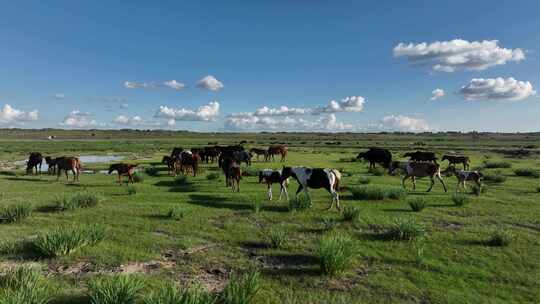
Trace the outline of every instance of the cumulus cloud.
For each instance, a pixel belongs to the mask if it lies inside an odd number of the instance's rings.
[[[61,93],[56,93],[54,97],[56,98],[54,99],[60,99],[58,100],[63,99],[65,98],[65,94]]]
[[[197,86],[204,89],[212,91],[217,91],[221,90],[224,86],[222,82],[221,82],[213,76],[212,75],[208,75],[198,81]]]
[[[131,126],[137,126],[142,125],[146,122],[139,116],[135,116],[131,117],[123,115],[118,116],[112,120],[112,123],[120,125]]]
[[[278,108],[272,108],[265,106],[258,108],[254,113],[254,115],[259,116],[277,116],[298,115],[303,115],[309,113],[310,109],[301,108],[297,108],[285,106],[281,106]]]
[[[431,96],[430,100],[434,101],[441,98],[445,96],[445,91],[443,89],[437,88],[436,89],[432,91],[432,98]]]
[[[163,85],[176,90],[181,90],[185,88],[187,86],[184,83],[178,82],[175,80],[171,80],[169,81],[165,81],[163,84]]]
[[[468,84],[462,87],[458,93],[463,96],[464,99],[472,101],[477,100],[499,100],[516,101],[525,99],[532,95],[537,94],[530,82],[519,81],[511,77],[506,79],[500,77],[495,79],[489,78],[488,79],[478,78],[472,79]]]
[[[450,41],[438,41],[430,43],[421,43],[417,44],[409,43],[399,43],[393,50],[394,57],[403,57],[407,58],[409,62],[422,65],[430,65],[434,71],[451,72],[462,69],[469,70],[483,70],[496,65],[503,65],[509,62],[519,62],[525,59],[525,54],[523,50],[518,48],[514,49],[501,48],[498,44],[499,40],[470,41],[459,39],[455,39]]]
[[[22,123],[32,121],[36,121],[38,118],[38,111],[36,110],[29,112],[22,111],[14,108],[9,104],[5,104],[0,112],[0,124],[18,123]]]
[[[177,109],[172,107],[160,106],[159,110],[156,112],[155,117],[160,118],[173,119],[177,121],[213,121],[219,114],[220,104],[217,102],[211,102],[207,105],[201,106],[194,110],[190,109],[181,108]]]
[[[337,121],[336,115],[332,114],[325,115],[315,120],[307,120],[302,118],[286,116],[257,116],[249,113],[245,113],[242,115],[230,115],[226,117],[225,124],[225,129],[232,131],[263,131],[267,130],[274,131],[320,131],[331,132],[349,130],[353,129],[352,125]]]
[[[381,118],[381,128],[383,129],[395,131],[418,132],[423,132],[428,131],[431,129],[429,125],[425,120],[401,115],[391,115]]]
[[[327,105],[322,107],[318,107],[312,110],[313,114],[327,113],[348,112],[361,112],[364,106],[365,100],[362,96],[351,96],[345,98],[338,102],[338,101],[333,100]]]
[[[81,128],[94,127],[98,125],[96,121],[92,119],[93,115],[92,113],[86,112],[82,112],[78,110],[73,110],[73,111],[69,113],[59,125],[67,127],[77,128]]]

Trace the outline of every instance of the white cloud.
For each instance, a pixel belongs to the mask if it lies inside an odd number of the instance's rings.
[[[30,121],[36,121],[38,118],[38,111],[36,110],[30,112],[26,112],[13,108],[10,104],[5,104],[2,109],[0,113],[0,124],[18,123],[22,123]]]
[[[121,125],[132,126],[139,126],[145,124],[145,121],[139,116],[135,116],[131,117],[123,115],[120,115],[113,119],[112,123]]]
[[[428,131],[431,129],[429,125],[425,120],[401,115],[390,115],[382,118],[381,121],[381,129],[396,131],[417,132],[423,132]]]
[[[184,83],[178,82],[175,80],[171,80],[169,81],[165,81],[163,84],[163,85],[176,90],[181,90],[185,88],[187,86]]]
[[[56,99],[63,99],[65,98],[65,94],[61,93],[56,93],[55,96]]]
[[[221,90],[224,86],[222,82],[221,82],[213,76],[212,75],[208,75],[198,81],[197,86],[204,89],[212,91],[217,91]]]
[[[177,109],[170,107],[165,106],[161,106],[155,115],[155,117],[160,118],[173,119],[177,121],[213,121],[219,114],[219,110],[220,106],[218,102],[211,102],[207,105],[201,106],[195,110],[182,108]]]
[[[441,98],[445,96],[445,91],[443,89],[437,88],[436,89],[432,91],[432,98],[431,96],[430,100],[434,101]]]
[[[466,100],[502,100],[513,101],[522,100],[537,93],[530,82],[518,81],[511,77],[506,79],[499,77],[500,78],[489,79],[477,78],[473,79],[466,85],[461,88],[459,92]]]
[[[408,44],[400,43],[392,50],[395,57],[403,57],[407,58],[409,62],[422,65],[430,65],[434,71],[451,72],[462,69],[469,70],[483,70],[496,65],[502,65],[512,61],[519,62],[525,59],[525,54],[523,50],[518,48],[514,49],[500,48],[497,40],[470,41],[459,39],[455,39],[450,41],[438,41],[431,43]]]
[[[259,116],[277,116],[298,115],[303,115],[309,113],[310,109],[300,108],[289,107],[285,106],[281,106],[278,108],[270,108],[266,106],[265,106],[258,108],[254,113],[254,115]]]
[[[315,120],[307,120],[302,118],[286,116],[258,116],[251,113],[245,113],[241,115],[230,115],[226,117],[225,124],[225,129],[232,131],[263,131],[267,130],[274,131],[306,131],[310,132],[315,131],[333,132],[337,131],[352,130],[353,126],[349,124],[338,122],[336,116],[333,114],[325,115]]]
[[[94,127],[98,125],[96,121],[90,117],[94,115],[88,112],[82,112],[78,110],[73,110],[73,111],[69,113],[59,125],[68,127],[81,128]]]
[[[348,112],[362,112],[365,100],[362,96],[351,96],[345,98],[338,102],[338,101],[333,100],[326,106],[313,109],[313,114],[327,113]]]

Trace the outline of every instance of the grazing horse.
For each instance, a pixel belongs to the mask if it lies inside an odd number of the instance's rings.
[[[217,148],[213,147],[205,147],[204,150],[204,156],[203,160],[207,163],[212,162],[212,163],[216,161],[220,154],[220,152]]]
[[[27,174],[33,174],[34,169],[36,170],[36,174],[40,174],[43,158],[40,152],[33,152],[29,154],[29,158],[27,162],[27,166],[26,170]]]
[[[175,159],[169,156],[163,156],[162,161],[162,163],[166,165],[168,169],[168,173],[169,175],[173,175],[174,173],[174,169]]]
[[[45,161],[48,167],[48,171],[47,169],[49,175],[55,175],[56,173],[56,168],[57,164],[56,163],[56,159],[54,159],[49,156],[47,156],[46,158],[45,156]]]
[[[285,179],[291,176],[295,178],[299,185],[296,195],[298,195],[303,189],[311,203],[311,198],[309,194],[308,188],[318,189],[321,188],[325,188],[332,196],[328,211],[333,207],[334,202],[336,202],[336,206],[338,210],[341,210],[339,198],[339,186],[341,179],[341,174],[338,170],[332,169],[297,167],[283,167],[282,172],[282,178]]]
[[[180,171],[184,174],[189,173],[187,172],[191,169],[194,177],[197,175],[198,171],[198,165],[200,161],[200,157],[198,154],[190,152],[191,151],[184,151],[180,156],[179,162],[180,166]]]
[[[133,177],[134,169],[134,168],[138,166],[138,164],[131,164],[119,163],[117,164],[113,164],[109,167],[108,174],[110,174],[114,171],[117,171],[118,175],[118,182],[121,186],[122,182],[122,176],[128,175],[128,182],[134,183]]]
[[[234,152],[233,153],[233,157],[238,163],[240,165],[243,163],[241,162],[245,162],[247,166],[250,166],[251,164],[252,153],[247,151],[236,151]]]
[[[171,158],[178,158],[184,150],[182,147],[177,147],[173,148],[173,149],[171,153]]]
[[[272,198],[272,183],[280,183],[280,194],[278,200],[280,201],[283,193],[285,196],[288,201],[289,200],[288,193],[286,188],[288,185],[288,178],[282,178],[281,170],[264,169],[259,172],[259,183],[265,182],[267,186],[267,190],[268,198],[271,202]]]
[[[241,168],[239,164],[233,158],[227,157],[222,160],[222,165],[221,167],[224,173],[225,177],[225,181],[226,187],[231,186],[233,193],[235,190],[235,183],[236,185],[236,192],[240,191],[239,185],[241,177]]]
[[[249,149],[251,150],[249,151],[257,156],[257,161],[259,161],[259,156],[262,155],[263,155],[265,162],[268,158],[268,151],[264,149],[255,148],[251,148],[253,149]]]
[[[409,152],[404,154],[404,157],[409,157],[411,162],[412,161],[427,161],[435,163],[437,163],[437,158],[435,153],[433,152],[419,151],[415,151],[417,152]]]
[[[449,166],[460,163],[463,164],[463,169],[468,171],[470,163],[470,158],[466,156],[459,156],[449,155],[445,155],[442,157],[442,161],[448,160],[449,164]]]
[[[60,157],[55,159],[57,166],[57,181],[58,181],[61,174],[61,171],[64,170],[65,171],[66,179],[69,180],[68,173],[68,171],[72,171],[74,178],[73,177],[74,182],[79,180],[80,173],[82,170],[82,164],[78,158],[76,157]]]
[[[461,185],[465,191],[467,191],[466,182],[467,181],[473,181],[480,189],[481,187],[481,179],[483,178],[483,174],[481,172],[477,171],[473,171],[457,170],[454,166],[450,166],[442,173],[449,174],[447,173],[453,174],[457,177],[458,181],[458,182],[456,190],[456,193],[459,189]]]
[[[369,150],[365,152],[361,152],[357,155],[356,159],[364,159],[368,161],[370,169],[375,167],[376,162],[377,163],[381,164],[384,168],[389,168],[390,164],[392,160],[392,155],[390,151],[386,149],[380,148],[369,148]]]
[[[275,146],[270,146],[267,151],[267,155],[266,156],[265,161],[269,161],[271,157],[272,161],[275,161],[274,155],[281,155],[281,162],[284,162],[286,158],[288,151],[288,147],[285,145],[273,145]]]
[[[436,178],[440,181],[443,186],[445,192],[447,192],[447,189],[441,176],[440,166],[438,164],[430,162],[424,162],[408,161],[405,166],[405,170],[406,174],[402,179],[402,185],[405,189],[405,180],[412,177],[413,189],[416,189],[416,178],[429,177],[431,181],[431,184],[427,191],[430,192],[435,183],[434,178]]]

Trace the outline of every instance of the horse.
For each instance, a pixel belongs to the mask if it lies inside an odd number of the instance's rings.
[[[163,156],[162,161],[162,163],[166,165],[168,169],[168,173],[169,175],[173,175],[174,173],[174,167],[175,159],[171,157],[166,155],[167,156]]]
[[[251,152],[245,151],[236,151],[234,152],[233,153],[233,157],[238,163],[240,165],[243,163],[241,162],[245,162],[247,166],[250,166],[251,164],[251,160],[252,156]]]
[[[481,172],[477,171],[473,171],[457,170],[454,166],[450,166],[442,173],[449,174],[447,173],[454,174],[458,180],[458,184],[456,188],[456,193],[459,189],[461,185],[465,191],[467,190],[466,183],[466,181],[473,181],[480,189],[481,187],[481,179],[483,178],[483,174]]]
[[[43,160],[41,153],[37,152],[34,152],[30,153],[29,158],[27,162],[27,166],[26,170],[27,174],[33,174],[34,169],[36,170],[36,174],[40,174]]]
[[[82,170],[82,164],[78,158],[76,157],[59,157],[55,159],[55,161],[57,165],[57,181],[58,181],[62,170],[64,170],[65,171],[66,179],[69,180],[68,173],[68,171],[72,171],[74,178],[73,177],[74,182],[79,180],[80,173]]]
[[[441,160],[443,161],[448,160],[449,164],[449,166],[460,163],[463,165],[463,170],[469,170],[470,158],[466,156],[464,156],[444,155]]]
[[[436,163],[428,162],[422,162],[410,161],[406,163],[405,170],[405,175],[402,179],[402,185],[405,190],[405,180],[412,177],[413,187],[413,191],[416,187],[416,178],[429,177],[431,181],[430,187],[428,188],[427,192],[431,191],[435,183],[434,178],[436,178],[440,181],[443,186],[445,192],[447,192],[447,189],[441,176],[440,166]]]
[[[56,169],[57,163],[56,165],[56,160],[49,156],[47,156],[46,158],[45,156],[45,161],[48,167],[48,169],[47,170],[49,175],[55,175],[56,173]]]
[[[303,190],[306,194],[311,204],[311,198],[309,194],[308,188],[318,189],[321,188],[325,188],[332,196],[328,210],[332,208],[335,202],[338,210],[341,210],[339,198],[339,187],[342,177],[341,173],[335,169],[318,168],[296,167],[283,167],[282,172],[282,178],[285,179],[291,177],[291,176],[295,178],[299,185],[296,195],[297,195]]]
[[[356,159],[364,159],[368,161],[370,169],[375,167],[376,162],[377,163],[381,164],[384,168],[389,168],[390,164],[392,160],[392,155],[390,151],[386,149],[380,148],[369,148],[369,150],[365,152],[361,152],[357,155]]]
[[[222,160],[222,165],[221,167],[224,173],[225,177],[225,183],[226,187],[231,186],[233,193],[235,190],[235,183],[236,185],[236,192],[239,192],[240,190],[239,184],[241,179],[241,168],[234,158],[227,157]]]
[[[272,183],[280,183],[280,194],[278,200],[280,201],[283,193],[285,195],[287,200],[289,200],[288,193],[286,188],[288,185],[288,178],[282,178],[281,170],[264,169],[259,172],[259,183],[266,182],[267,188],[268,200],[272,201]]]
[[[274,155],[281,155],[281,162],[284,162],[286,158],[288,151],[288,147],[284,145],[273,145],[275,146],[270,146],[267,151],[267,155],[266,156],[265,161],[269,161],[271,157],[272,161],[275,161]]]
[[[268,150],[264,149],[257,148],[254,148],[250,149],[250,151],[251,153],[256,155],[257,157],[257,161],[259,161],[259,156],[262,155],[263,155],[265,162],[268,158]]]
[[[191,151],[184,151],[180,156],[179,162],[180,164],[180,171],[184,174],[188,173],[189,168],[193,171],[193,174],[194,178],[197,174],[198,172],[198,164],[201,160],[199,155],[195,153],[189,152]]]
[[[113,171],[117,171],[118,175],[118,182],[121,186],[122,182],[122,176],[127,175],[129,180],[128,179],[128,184],[129,182],[134,183],[133,177],[134,169],[134,168],[138,166],[138,164],[133,164],[117,163],[119,164],[114,164],[110,165],[108,172],[110,175]]]

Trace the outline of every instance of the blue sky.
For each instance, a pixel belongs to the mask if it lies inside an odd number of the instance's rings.
[[[540,93],[536,93],[540,81],[538,1],[350,1],[189,1],[98,1],[82,3],[78,1],[19,1],[3,3],[0,14],[0,127],[123,128],[165,128],[210,131],[294,130],[311,131],[372,131],[387,130],[420,131],[431,130],[540,131]],[[444,96],[431,100],[433,89],[444,90]],[[176,89],[165,84],[176,80]]]

